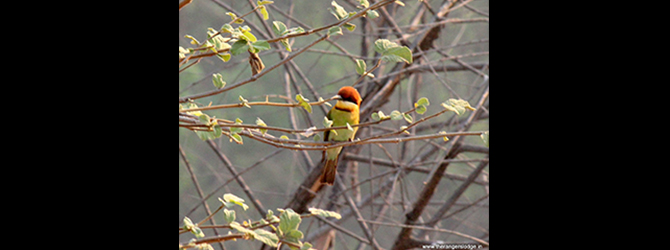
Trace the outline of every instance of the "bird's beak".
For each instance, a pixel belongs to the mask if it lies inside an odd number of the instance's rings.
[[[336,95],[332,97],[331,98],[331,99],[342,100],[342,97],[340,95]]]

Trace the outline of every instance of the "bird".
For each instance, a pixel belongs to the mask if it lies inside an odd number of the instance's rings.
[[[360,105],[362,100],[358,91],[354,87],[346,86],[340,89],[335,97],[338,101],[327,114],[327,118],[333,122],[332,125],[334,127],[350,125],[355,125],[359,124],[359,119]],[[325,165],[321,174],[320,182],[332,186],[334,183],[339,156],[342,150],[342,146],[324,150],[324,157]],[[335,141],[339,142],[346,141],[353,141],[358,128],[354,126],[353,131],[346,129],[335,129],[334,132],[327,130],[324,133],[324,141]]]

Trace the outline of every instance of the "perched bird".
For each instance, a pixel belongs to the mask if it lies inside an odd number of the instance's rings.
[[[346,126],[346,124],[353,125],[359,124],[359,112],[361,101],[361,97],[358,91],[354,87],[346,86],[341,88],[336,96],[337,102],[327,114],[327,118],[333,121],[332,127]],[[324,154],[325,165],[322,171],[320,182],[325,183],[329,185],[333,185],[335,178],[337,165],[339,156],[342,150],[342,147],[335,147],[337,148],[327,149]],[[324,141],[349,141],[353,140],[358,129],[356,126],[352,131],[348,129],[335,129],[335,133],[330,130],[324,131]]]

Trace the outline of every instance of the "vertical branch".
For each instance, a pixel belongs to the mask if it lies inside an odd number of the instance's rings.
[[[189,163],[181,146],[180,144],[179,146],[179,152],[182,159],[184,163],[186,168],[188,171],[203,205],[211,223],[214,225],[216,224],[215,220],[211,217],[213,214],[210,209],[204,198],[204,194],[201,188],[196,176],[193,171]],[[216,228],[212,228],[215,234],[219,234],[218,230]],[[224,248],[223,243],[220,242],[222,249]]]
[[[254,206],[262,217],[265,218],[267,211],[263,206],[260,201],[261,200],[256,199],[253,193],[242,177],[238,173],[234,168],[232,164],[226,156],[222,153],[220,151],[212,140],[207,140],[207,143],[210,147],[224,164],[224,166],[232,173],[230,174],[234,176],[238,183],[242,188],[245,193],[254,205]]]

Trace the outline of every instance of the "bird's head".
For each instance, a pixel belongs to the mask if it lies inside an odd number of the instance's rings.
[[[336,99],[343,101],[350,102],[355,104],[359,107],[362,100],[360,95],[358,91],[354,88],[349,86],[346,86],[341,88],[336,96]]]

